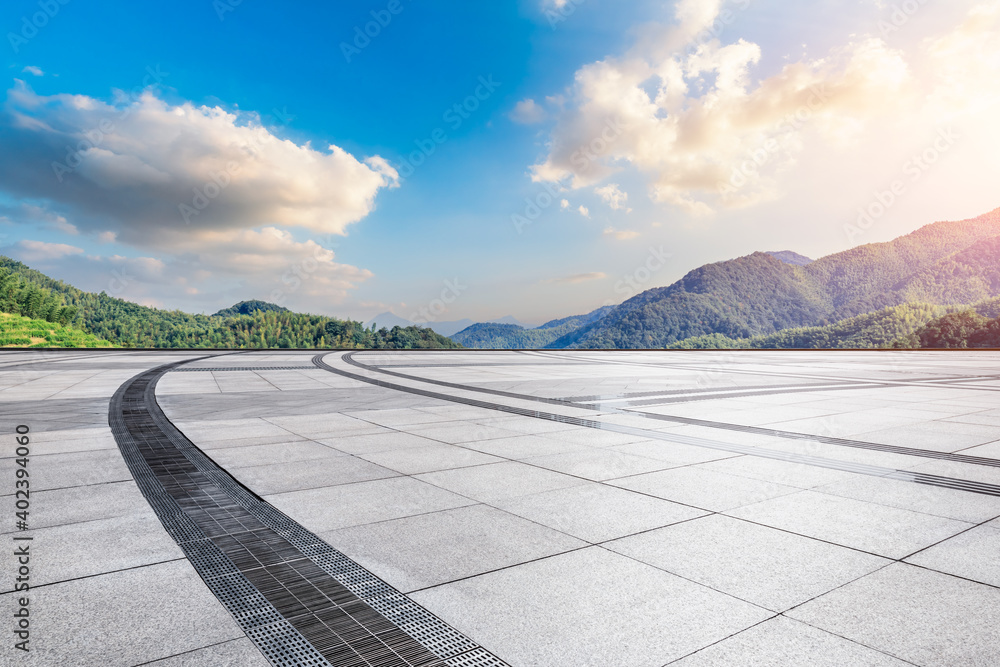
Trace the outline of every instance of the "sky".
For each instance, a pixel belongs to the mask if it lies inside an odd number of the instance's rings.
[[[516,0],[489,2],[395,0],[281,3],[263,0],[177,0],[165,3],[6,0],[0,7],[0,253],[79,287],[156,307],[210,313],[245,299],[265,299],[299,311],[365,320],[385,311],[419,322],[511,316],[529,324],[586,312],[673,282],[695,267],[760,251],[791,250],[813,258],[899,236],[936,221],[967,219],[1000,207],[1000,0],[805,0],[794,3],[778,0]]]

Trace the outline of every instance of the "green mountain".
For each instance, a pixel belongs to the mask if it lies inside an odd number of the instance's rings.
[[[268,302],[260,300],[250,300],[246,301],[242,301],[228,308],[220,310],[213,315],[216,317],[232,317],[240,315],[251,315],[256,312],[290,312],[287,308]]]
[[[501,323],[480,323],[474,324],[451,336],[451,339],[468,348],[499,349],[537,349],[546,347],[557,339],[599,319],[612,310],[612,306],[606,306],[587,314],[552,320],[532,329],[528,329],[518,325]]]
[[[718,333],[689,338],[670,344],[667,349],[779,349],[802,348],[827,349],[888,348],[919,331],[934,319],[948,313],[949,307],[925,304],[904,304],[846,319],[836,323],[824,326],[790,328],[770,334],[748,338],[734,339]]]
[[[427,329],[417,327],[366,328],[359,322],[316,315],[295,313],[264,302],[243,302],[266,304],[267,309],[247,307],[249,313],[232,316],[209,316],[146,307],[101,293],[85,292],[61,281],[55,280],[12,259],[0,255],[0,273],[6,271],[11,285],[17,282],[18,288],[0,288],[0,297],[9,292],[15,295],[13,301],[0,299],[0,311],[16,313],[58,321],[62,318],[82,331],[124,347],[163,348],[219,348],[228,349],[257,348],[450,349],[460,345]],[[19,311],[10,303],[18,303],[20,298],[32,312]],[[24,297],[25,291],[36,290],[41,296]],[[233,307],[239,311],[243,303]]]
[[[769,251],[765,253],[774,257],[782,262],[794,265],[803,266],[810,264],[814,261],[812,259],[792,251],[784,250],[786,251]]]
[[[922,348],[991,348],[1000,349],[1000,297],[981,302],[970,308],[956,310],[931,321],[916,331],[897,341],[895,347]]]
[[[934,223],[893,241],[864,245],[802,265],[786,263],[767,253],[756,252],[745,257],[698,267],[670,286],[650,289],[622,303],[603,318],[568,333],[550,343],[547,347],[612,348],[662,348],[687,339],[719,333],[730,339],[752,339],[786,329],[824,326],[856,316],[912,302],[934,305],[967,304],[1000,295],[1000,208],[967,221]]]

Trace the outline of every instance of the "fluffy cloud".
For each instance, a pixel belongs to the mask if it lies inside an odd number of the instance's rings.
[[[83,249],[66,244],[45,242],[32,240],[21,240],[12,246],[9,253],[3,253],[14,256],[22,261],[34,263],[60,259],[69,256],[83,254]]]
[[[358,284],[372,276],[370,271],[335,262],[333,251],[311,240],[303,242],[296,241],[289,232],[268,226],[260,230],[245,230],[214,240],[202,247],[196,242],[167,257],[130,257],[119,255],[86,255],[82,249],[67,245],[25,240],[0,249],[0,254],[9,255],[42,271],[57,272],[61,277],[86,290],[105,291],[114,296],[149,305],[173,307],[181,294],[185,302],[212,312],[225,305],[247,298],[262,298],[298,310],[336,314],[336,306],[343,303]],[[229,252],[219,254],[213,241],[226,242]]]
[[[621,190],[619,184],[612,183],[605,186],[595,188],[594,192],[606,203],[614,210],[625,209],[627,213],[632,211],[627,207],[627,201],[628,197],[627,193]]]
[[[398,176],[385,160],[377,156],[361,161],[335,145],[324,151],[278,138],[260,124],[256,116],[190,104],[170,105],[149,92],[117,106],[81,95],[39,96],[20,82],[9,94],[0,114],[0,133],[5,149],[0,156],[0,186],[14,197],[46,200],[83,231],[114,232],[119,241],[135,246],[167,250],[219,237],[219,233],[266,226],[299,227],[318,233],[343,234],[347,226],[370,213],[379,190],[396,185]]]
[[[181,294],[185,304],[203,304],[207,311],[243,298],[264,298],[309,311],[333,312],[353,288],[372,275],[369,271],[334,261],[333,239],[372,210],[377,192],[397,185],[398,175],[381,156],[360,160],[335,145],[323,151],[276,137],[251,114],[231,113],[215,106],[170,105],[149,92],[114,105],[81,95],[39,96],[19,81],[0,110],[0,188],[14,200],[33,202],[0,208],[0,215],[15,225],[86,235],[98,243],[129,247],[146,256],[88,255],[74,246],[25,240],[0,250],[41,270],[48,270],[86,289],[101,290],[142,303],[173,307]],[[291,230],[297,228],[316,240],[297,240]]]
[[[546,118],[546,111],[531,98],[527,98],[519,101],[509,115],[512,120],[518,123],[525,124],[533,124],[538,123]]]
[[[835,155],[837,150],[867,142],[875,143],[903,119],[922,118],[921,133],[954,115],[967,115],[1000,104],[1000,93],[995,84],[1000,68],[1000,1],[978,4],[958,27],[911,50],[892,46],[878,36],[858,35],[820,57],[789,62],[766,77],[753,76],[763,54],[759,45],[741,39],[726,43],[702,36],[718,17],[721,1],[685,0],[677,4],[674,24],[642,26],[635,47],[625,54],[585,65],[577,71],[564,108],[556,117],[546,158],[531,168],[534,181],[561,182],[573,188],[594,187],[626,168],[644,175],[651,199],[673,205],[693,215],[707,215],[718,209],[746,207],[782,197],[789,174],[804,152],[815,149]]]
[[[0,205],[0,214],[6,219],[13,223],[27,224],[74,236],[79,235],[79,230],[64,217],[34,204],[23,203],[13,206]]]
[[[36,66],[25,66],[21,71],[24,73],[28,73],[37,76],[43,76],[44,74],[43,70]]]

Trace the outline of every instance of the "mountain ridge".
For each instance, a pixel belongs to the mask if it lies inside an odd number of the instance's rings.
[[[959,305],[1000,294],[1000,251],[1000,208],[977,217],[961,221],[932,223],[888,242],[867,244],[819,258],[803,266],[785,263],[768,253],[760,252],[695,268],[671,285],[649,289],[623,302],[602,319],[563,336],[548,347],[611,348],[660,348],[688,338],[717,333],[733,338],[750,338],[796,327],[820,326],[916,300],[935,305]],[[956,285],[955,272],[959,272],[963,285]]]

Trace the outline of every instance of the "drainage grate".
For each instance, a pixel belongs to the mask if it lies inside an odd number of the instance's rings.
[[[447,667],[451,665],[506,665],[243,487],[199,450],[168,421],[154,399],[157,379],[183,362],[161,366],[132,378],[118,389],[110,404],[109,421],[118,445],[139,487],[166,528],[208,586],[273,665],[318,667],[322,666]],[[459,656],[483,654],[485,662],[462,663],[446,662]]]

